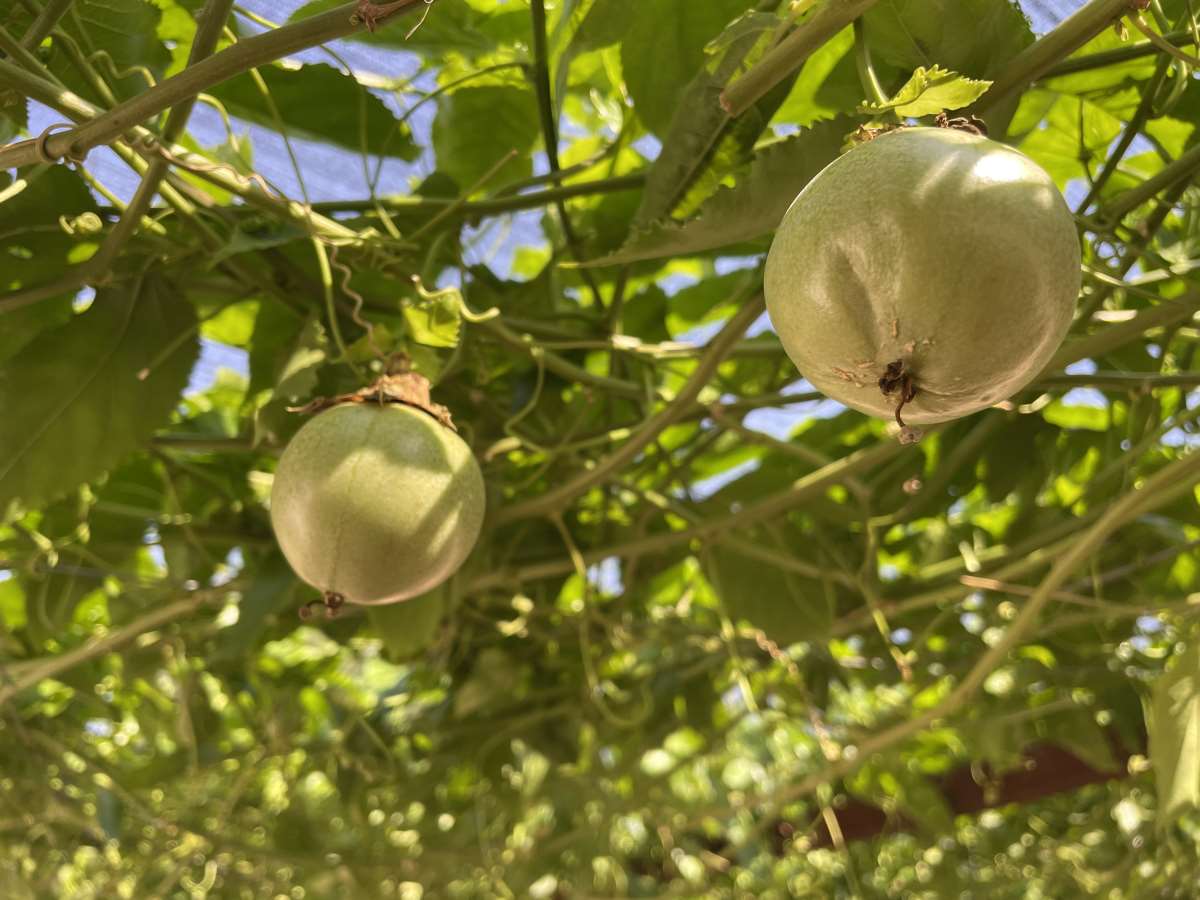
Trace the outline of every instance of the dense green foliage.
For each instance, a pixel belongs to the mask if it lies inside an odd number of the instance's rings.
[[[13,0],[0,7],[0,202],[0,895],[6,898],[713,897],[1197,897],[1200,880],[1200,579],[1196,384],[1200,382],[1200,88],[1195,0],[1094,1],[1041,41],[1010,0],[416,0],[390,17],[318,0],[284,23],[257,21],[225,0]],[[1070,336],[1047,370],[1017,397],[900,445],[893,425],[822,400],[799,377],[761,316],[762,259],[787,204],[859,129],[941,112],[975,116],[1046,169],[1068,198],[1083,240],[1083,287]],[[355,389],[404,363],[429,377],[484,470],[490,515],[475,553],[443,588],[404,604],[300,621],[296,611],[318,595],[295,578],[274,543],[267,505],[278,455],[304,419],[288,408]],[[202,346],[246,361],[186,388]],[[276,59],[326,40],[330,53]],[[144,190],[109,190],[132,171]]]

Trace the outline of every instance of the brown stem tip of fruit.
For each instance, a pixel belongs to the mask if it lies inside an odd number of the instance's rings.
[[[326,618],[333,618],[337,616],[340,609],[345,603],[344,595],[331,591],[325,591],[320,600],[309,601],[298,610],[300,620],[310,620],[313,615],[313,607],[322,606],[325,611]]]
[[[328,398],[318,398],[301,407],[288,407],[289,411],[305,414],[313,414],[344,403],[396,403],[406,405],[426,413],[451,430],[457,431],[447,408],[432,401],[429,380],[416,372],[403,372],[396,374],[385,374],[370,385],[357,391]]]
[[[914,443],[921,438],[921,432],[906,425],[901,414],[903,407],[916,397],[918,390],[911,374],[907,371],[903,360],[895,360],[887,365],[884,373],[879,379],[878,383],[882,393],[886,396],[897,395],[897,404],[895,410],[895,419],[900,428],[900,441],[905,444]]]
[[[937,127],[966,131],[987,138],[988,130],[986,123],[981,119],[973,115],[966,117],[960,117],[950,118],[944,111],[937,114],[935,121]]]

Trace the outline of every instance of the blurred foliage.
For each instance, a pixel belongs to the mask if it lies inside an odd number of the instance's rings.
[[[575,0],[525,2],[440,0],[339,42],[323,63],[289,59],[227,74],[205,94],[228,127],[224,143],[185,133],[156,203],[101,272],[28,303],[30,293],[87,263],[114,231],[123,206],[88,164],[0,171],[0,585],[0,889],[5,898],[516,897],[1196,897],[1200,891],[1200,703],[1197,699],[1200,511],[1194,477],[1171,483],[1096,546],[999,665],[977,672],[1056,562],[1155,474],[1187,463],[1200,417],[1200,190],[1194,184],[1200,87],[1186,60],[1108,27],[1040,74],[992,128],[1052,173],[1078,213],[1086,268],[1078,318],[1064,356],[1021,395],[901,448],[887,426],[809,394],[771,332],[757,325],[720,360],[705,351],[708,334],[754,298],[770,233],[792,197],[872,115],[855,55],[920,115],[968,104],[1035,42],[1023,14],[1008,0],[878,3],[858,38],[846,27],[739,120],[719,114],[715,99],[813,3]],[[462,571],[441,589],[405,606],[300,622],[296,611],[317,594],[296,580],[275,548],[266,508],[276,457],[299,423],[288,407],[352,389],[401,356],[429,377],[484,466],[494,524]],[[4,59],[105,109],[187,67],[198,0],[77,0],[27,58]],[[251,176],[265,154],[247,124],[287,138],[301,179],[413,161],[408,192],[304,201]],[[247,367],[183,389],[202,339],[241,352]],[[970,673],[986,675],[967,701],[905,739],[862,744],[943,704]],[[1022,795],[1006,779],[1046,745],[1071,753],[1076,772],[1049,771]],[[29,136],[28,107],[0,69],[0,135]],[[1187,46],[1192,3],[1155,1],[1146,21]],[[22,37],[44,3],[18,0],[0,12],[5,34]],[[361,40],[406,76],[342,66]],[[238,13],[217,45],[226,52],[266,26]],[[639,448],[598,479],[588,476],[631,441]],[[965,780],[983,799],[968,809],[953,786]],[[337,5],[320,0],[296,12],[294,23]],[[856,832],[855,808],[877,817]]]

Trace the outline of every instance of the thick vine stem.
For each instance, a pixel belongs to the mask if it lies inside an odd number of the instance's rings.
[[[1200,169],[1200,144],[1184,153],[1153,176],[1147,179],[1136,187],[1119,195],[1114,202],[1104,213],[1104,218],[1116,224],[1140,205],[1154,198],[1159,192],[1172,185],[1192,178]]]
[[[860,17],[853,22],[853,30],[855,45],[855,60],[861,84],[868,99],[879,106],[886,107],[891,99],[883,88],[875,71],[866,34],[864,19]]]

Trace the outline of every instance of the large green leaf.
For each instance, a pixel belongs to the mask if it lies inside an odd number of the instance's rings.
[[[499,164],[503,163],[492,177],[490,187],[528,176],[531,166],[528,153],[540,135],[537,102],[532,91],[509,85],[488,85],[460,89],[439,99],[437,115],[433,124],[433,143],[437,157],[439,170],[451,176],[462,191],[470,189]],[[515,150],[515,157],[503,162]]]
[[[372,627],[382,640],[393,659],[405,659],[423,651],[436,635],[438,627],[446,610],[446,586],[440,586],[427,593],[402,602],[371,607],[367,608],[367,615]]]
[[[721,35],[722,49],[688,84],[673,115],[660,152],[649,172],[640,207],[635,222],[640,225],[666,218],[674,212],[690,186],[704,173],[709,195],[725,176],[745,161],[774,110],[757,104],[733,122],[719,103],[721,92],[738,74],[758,60],[769,47],[779,25],[779,19],[771,15],[751,13],[737,19]],[[777,103],[782,98],[780,90],[772,99]]]
[[[169,52],[159,39],[158,30],[162,12],[149,0],[76,0],[59,25],[110,84],[118,96],[131,96],[147,89],[149,85],[143,66],[156,79],[161,76],[171,59]],[[102,104],[105,100],[95,89],[90,79],[81,73],[72,53],[60,39],[54,38],[48,65],[52,72],[74,91]]]
[[[626,0],[594,0],[573,36],[568,53],[572,55],[583,53],[609,46],[618,42],[628,30],[632,22],[631,16],[627,15],[628,7]]]
[[[17,135],[26,128],[28,119],[26,98],[18,92],[10,90],[0,90],[0,141],[7,142]]]
[[[1153,766],[1158,798],[1158,824],[1165,827],[1186,809],[1200,806],[1200,644],[1194,643],[1175,662],[1174,666],[1154,682],[1145,713],[1149,739],[1150,758]]]
[[[256,575],[239,602],[237,622],[219,633],[216,659],[240,663],[252,652],[267,629],[272,616],[278,614],[286,616],[288,607],[294,602],[299,584],[290,567],[279,552],[274,551],[257,560]],[[290,615],[294,621],[298,615],[294,610]]]
[[[695,217],[682,223],[672,221],[656,223],[634,232],[620,251],[591,264],[604,265],[697,253],[759,238],[773,231],[798,193],[821,169],[835,158],[852,126],[845,119],[819,124],[796,135],[773,144],[758,153],[744,176],[732,187],[723,187],[703,206]]]
[[[52,282],[73,264],[91,256],[99,246],[99,235],[92,229],[100,227],[95,201],[80,177],[61,165],[41,172],[32,171],[12,185],[0,174],[0,191],[9,190],[11,198],[0,204],[0,293],[14,292]],[[59,295],[0,315],[0,364],[47,327],[64,322],[70,317],[74,291],[65,291]],[[74,234],[70,234],[63,226],[64,221]]]
[[[868,11],[865,18],[871,48],[882,59],[906,71],[935,64],[976,77],[991,76],[1005,63],[1034,40],[1029,24],[1019,6],[1011,0],[884,0]]]
[[[426,54],[434,60],[447,53],[484,54],[528,37],[529,15],[526,9],[514,8],[514,4],[499,4],[492,0],[457,0],[451,3],[441,2],[421,19],[426,10],[419,8],[415,13],[389,21],[372,32],[361,30],[351,35],[349,39]],[[317,0],[304,5],[291,16],[289,21],[297,21],[345,4],[343,0]],[[420,28],[413,29],[420,19]]]
[[[654,133],[665,135],[684,99],[687,86],[705,62],[705,46],[720,34],[726,24],[749,7],[747,0],[708,0],[700,4],[692,0],[646,0],[628,7],[626,14],[632,21],[621,43],[621,59],[625,82],[640,120]]]
[[[194,311],[170,285],[156,276],[146,276],[99,291],[91,308],[56,330],[45,333],[0,367],[0,509],[16,498],[26,504],[41,504],[101,475],[142,444],[154,429],[165,422],[181,394],[198,352]]]
[[[357,82],[354,78],[326,65],[307,65],[297,69],[271,65],[258,68],[269,97],[265,96],[251,74],[245,73],[217,85],[210,92],[226,106],[231,114],[271,128],[282,127],[287,135],[318,140],[372,154],[414,159],[418,151],[406,126],[397,121],[381,100]]]
[[[718,593],[728,616],[734,623],[747,622],[780,646],[807,640],[818,640],[827,633],[830,621],[830,608],[819,587],[805,584],[795,576],[735,550],[719,546],[712,552],[709,579]]]

